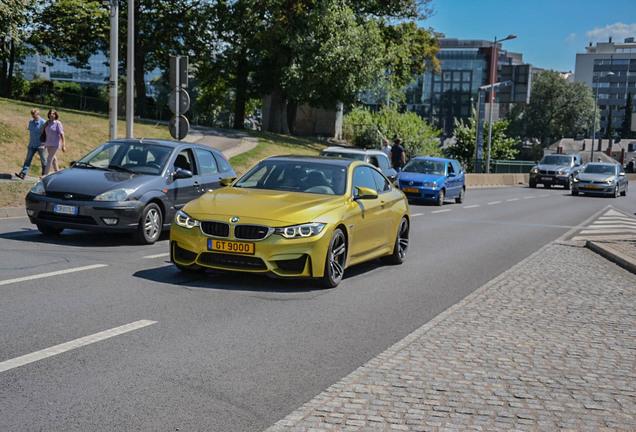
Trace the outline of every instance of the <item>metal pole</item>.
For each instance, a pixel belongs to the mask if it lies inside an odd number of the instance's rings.
[[[126,106],[126,123],[127,127],[126,132],[126,138],[133,138],[134,99],[134,33],[135,31],[134,0],[129,0],[128,9],[128,29],[127,52],[127,83]]]
[[[597,113],[598,97],[598,92],[599,80],[597,76],[596,84],[595,101],[593,119],[593,131],[592,142],[591,151],[590,162],[593,162],[595,142],[596,138]]]
[[[492,132],[493,110],[494,88],[495,72],[498,64],[497,53],[496,54],[497,37],[495,37],[492,49],[491,66],[491,71],[490,84],[491,86],[489,96],[489,126],[488,131],[487,154],[487,158],[486,173],[489,174],[490,172],[491,148]]]
[[[110,69],[109,92],[109,139],[117,139],[117,129],[118,81],[118,1],[120,0],[111,0],[110,5]]]

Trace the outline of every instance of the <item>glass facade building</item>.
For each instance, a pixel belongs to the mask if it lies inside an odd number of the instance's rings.
[[[465,121],[471,117],[473,109],[477,108],[479,88],[490,83],[491,59],[493,52],[493,42],[485,40],[464,40],[445,38],[440,40],[440,50],[437,55],[441,70],[436,72],[430,70],[419,76],[415,80],[406,90],[406,108],[419,114],[435,127],[442,130],[444,136],[452,136],[456,119]],[[507,65],[514,66],[522,64],[522,55],[501,49],[501,44],[497,44],[497,55],[495,83],[501,72],[501,68]],[[501,113],[507,108],[507,104],[495,103],[493,110],[493,118],[498,119]]]

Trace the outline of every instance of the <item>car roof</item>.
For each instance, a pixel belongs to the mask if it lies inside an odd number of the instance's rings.
[[[604,166],[602,165],[610,166],[614,166],[619,165],[619,166],[621,165],[616,163],[610,162],[590,162],[586,165],[595,165]]]
[[[280,155],[278,156],[274,156],[264,159],[264,161],[272,160],[289,161],[300,161],[316,163],[320,163],[328,165],[333,165],[348,166],[355,163],[363,163],[363,162],[350,159],[337,158],[327,157],[308,155]]]
[[[119,143],[123,143],[141,145],[153,145],[160,145],[172,148],[177,148],[181,146],[188,146],[200,148],[213,151],[220,154],[222,152],[209,146],[204,145],[185,141],[176,141],[163,139],[143,138],[121,138],[117,139],[110,140],[107,142]]]
[[[412,159],[413,160],[424,160],[437,161],[444,162],[457,161],[454,159],[447,158],[433,157],[419,156]]]
[[[322,152],[335,152],[342,153],[365,154],[375,154],[386,155],[382,151],[375,149],[367,149],[355,148],[336,146],[326,147]]]

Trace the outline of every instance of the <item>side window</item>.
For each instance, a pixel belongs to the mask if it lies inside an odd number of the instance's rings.
[[[377,156],[373,155],[369,156],[369,163],[374,166],[379,167],[378,159]]]
[[[218,168],[216,160],[212,152],[205,150],[196,148],[195,151],[199,165],[199,173],[202,175],[218,173]]]
[[[216,160],[221,172],[225,172],[233,170],[232,169],[232,168],[228,161],[222,157],[215,156]]]
[[[455,173],[455,171],[453,165],[449,162],[445,164],[447,165],[447,175],[450,175],[451,173]]]
[[[456,174],[460,174],[463,173],[463,169],[459,163],[459,162],[456,161],[454,160],[450,162],[454,169]]]
[[[194,162],[194,158],[191,149],[185,149],[180,152],[177,156],[174,163],[174,171],[177,171],[178,169],[189,170],[195,175],[197,174],[196,169]]]
[[[369,188],[373,190],[377,190],[376,184],[372,173],[373,169],[368,167],[356,167],[353,174],[353,188],[364,187]],[[354,191],[355,194],[355,188]]]
[[[383,175],[375,170],[373,170],[372,173],[376,186],[376,191],[377,189],[378,193],[382,193],[391,190],[391,185]]]
[[[381,155],[383,156],[378,156],[379,168],[382,170],[387,170],[391,168],[389,161],[387,156]]]

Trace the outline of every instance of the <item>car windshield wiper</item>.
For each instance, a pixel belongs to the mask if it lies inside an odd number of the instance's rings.
[[[136,171],[119,165],[109,164],[108,167],[110,169],[120,171],[129,172],[135,174],[140,174]]]
[[[94,165],[89,162],[77,162],[72,166],[75,167],[83,167],[92,169],[107,170],[106,168],[100,167]]]

